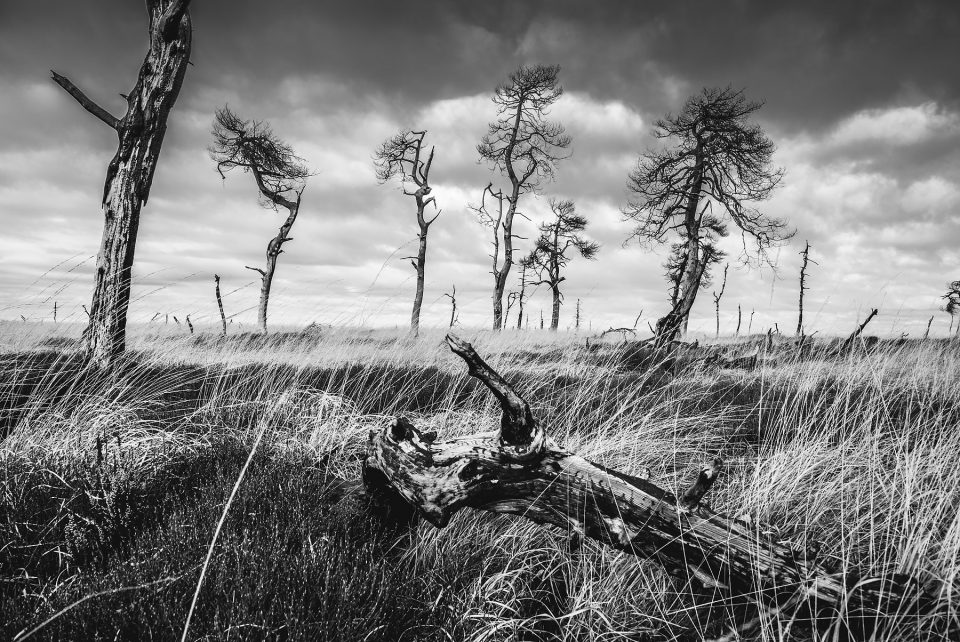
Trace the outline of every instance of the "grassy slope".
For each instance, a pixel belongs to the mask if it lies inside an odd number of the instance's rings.
[[[30,628],[83,597],[92,596],[42,628],[33,639],[178,639],[209,543],[227,497],[257,433],[265,437],[230,510],[202,589],[188,639],[474,640],[547,639],[698,639],[724,618],[692,607],[683,590],[653,565],[518,519],[466,512],[441,532],[423,524],[411,532],[380,523],[346,488],[357,479],[359,452],[368,430],[403,412],[449,436],[491,428],[497,409],[433,334],[415,342],[382,331],[230,338],[139,332],[132,341],[135,352],[123,375],[107,381],[84,377],[68,353],[71,342],[11,326],[2,328],[0,370],[0,516],[0,640]],[[655,375],[633,355],[609,344],[589,349],[569,335],[485,333],[471,338],[494,366],[509,374],[557,439],[595,461],[635,474],[647,466],[657,483],[672,489],[687,483],[702,462],[720,454],[729,468],[708,499],[717,510],[764,519],[797,544],[816,542],[837,567],[876,576],[908,571],[960,589],[960,520],[956,462],[960,448],[960,350],[941,341],[882,346],[876,353],[839,360],[814,356],[799,363],[781,357],[750,373],[688,366],[677,378]],[[936,621],[957,617],[957,597],[945,590]],[[767,623],[764,639],[783,639],[789,624],[786,618]],[[919,624],[919,639],[936,639],[929,622]],[[15,351],[47,345],[45,353],[28,356]]]

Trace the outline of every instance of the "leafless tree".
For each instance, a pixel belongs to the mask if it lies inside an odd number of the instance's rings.
[[[457,320],[457,310],[456,289],[455,284],[452,287],[452,293],[446,293],[443,295],[451,299],[451,313],[449,323],[449,327],[452,328],[455,324]]]
[[[376,176],[380,182],[384,183],[397,176],[401,178],[403,194],[415,198],[417,220],[419,228],[419,245],[417,257],[410,257],[417,276],[416,290],[411,317],[411,334],[417,336],[419,332],[420,316],[424,290],[428,227],[440,216],[440,211],[428,219],[425,215],[426,208],[432,204],[436,207],[435,197],[430,195],[432,189],[429,183],[429,176],[434,156],[434,149],[432,145],[425,160],[423,147],[426,131],[405,130],[398,133],[385,141],[377,150],[374,156]]]
[[[495,239],[493,257],[493,328],[498,331],[502,326],[502,310],[504,291],[513,262],[514,221],[522,195],[537,190],[542,182],[553,179],[557,162],[562,159],[571,141],[561,125],[547,120],[549,108],[559,99],[563,91],[558,80],[559,66],[534,65],[520,67],[509,76],[509,81],[496,88],[493,99],[498,111],[498,118],[489,124],[488,131],[477,148],[480,158],[508,178],[510,185],[507,191],[493,189],[492,183],[485,188],[478,211],[481,221],[492,227]],[[486,209],[487,192],[497,201],[497,210],[494,214]]]
[[[226,172],[238,167],[254,176],[261,198],[262,204],[276,211],[281,207],[287,211],[287,216],[276,236],[267,244],[265,269],[244,266],[261,274],[261,290],[258,311],[258,324],[262,332],[267,333],[267,309],[278,256],[283,252],[282,245],[292,240],[289,234],[299,212],[303,191],[310,173],[302,159],[263,122],[242,119],[225,106],[216,111],[213,129],[213,143],[209,151],[223,179]]]
[[[658,150],[650,150],[643,154],[627,180],[633,197],[623,210],[625,218],[637,223],[629,239],[651,244],[663,243],[672,237],[680,237],[673,250],[682,271],[671,311],[657,322],[658,343],[672,341],[681,331],[688,317],[709,262],[719,260],[714,240],[727,235],[729,222],[739,229],[743,238],[744,258],[766,259],[769,248],[792,236],[785,221],[763,215],[750,204],[767,199],[782,177],[782,170],[770,165],[775,146],[758,125],[747,121],[763,104],[746,100],[742,90],[726,89],[706,89],[688,99],[679,113],[657,121],[654,134],[658,139],[671,142]],[[748,249],[748,240],[753,242],[753,252]]]
[[[594,259],[599,249],[599,244],[588,240],[581,235],[587,225],[587,219],[576,213],[575,204],[570,200],[551,199],[550,206],[554,216],[553,220],[543,223],[539,227],[540,234],[528,259],[534,271],[540,279],[535,285],[546,285],[550,287],[552,295],[552,313],[550,330],[554,331],[558,330],[560,306],[562,301],[560,285],[567,278],[561,274],[571,257],[566,254],[572,247],[585,259]]]
[[[528,255],[520,261],[520,288],[518,296],[518,311],[517,330],[522,329],[524,318],[524,310],[527,299],[527,286],[530,285],[527,274],[531,267]]]
[[[96,103],[64,76],[52,71],[52,79],[88,111],[118,133],[118,148],[107,169],[102,200],[104,227],[96,265],[94,290],[83,340],[86,351],[94,363],[103,368],[109,367],[124,349],[126,322],[132,273],[141,208],[147,202],[166,129],[168,116],[178,97],[190,56],[192,37],[192,24],[188,10],[189,0],[147,0],[149,48],[133,88],[126,97],[127,109],[120,119]]]
[[[222,327],[222,336],[226,336],[227,332],[227,325],[223,307],[220,286],[220,276],[216,274],[214,275],[215,283],[215,294],[220,316]]]
[[[805,291],[809,289],[806,284],[806,276],[809,263],[817,264],[816,262],[809,259],[809,254],[810,246],[807,240],[804,249],[799,253],[802,257],[802,264],[800,274],[800,283],[798,309],[798,316],[797,335],[802,337],[804,333],[803,326],[803,307]]]
[[[722,284],[719,293],[713,291],[713,296],[715,308],[716,328],[716,336],[719,337],[720,322],[719,317],[719,309],[720,301],[725,291],[729,265],[729,263],[724,267]]]
[[[953,334],[954,318],[960,311],[960,280],[947,283],[947,293],[942,297],[946,302],[942,310],[949,314],[951,318],[951,323],[949,333]],[[960,336],[960,322],[957,325],[957,336]]]

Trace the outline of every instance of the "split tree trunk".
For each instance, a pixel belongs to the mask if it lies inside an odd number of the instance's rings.
[[[526,401],[473,350],[472,346],[449,334],[446,339],[452,350],[466,362],[470,373],[490,389],[501,405],[502,417],[499,431],[437,442],[435,433],[422,432],[404,418],[397,418],[390,426],[370,434],[362,478],[373,496],[401,497],[437,528],[445,526],[455,512],[465,507],[517,515],[590,537],[620,550],[659,561],[669,573],[699,585],[718,588],[732,598],[744,598],[771,613],[784,613],[785,619],[831,629],[840,636],[868,637],[888,613],[900,618],[928,607],[929,596],[908,578],[902,582],[862,580],[835,574],[811,556],[769,535],[772,529],[719,515],[699,503],[721,472],[721,460],[703,469],[688,490],[678,497],[650,482],[595,464],[558,446],[535,419]],[[741,628],[742,633],[760,625],[760,617]]]
[[[67,78],[52,71],[52,79],[92,114],[117,131],[119,140],[117,152],[107,168],[102,203],[104,228],[96,265],[94,290],[89,311],[89,322],[84,334],[85,349],[94,363],[107,368],[125,348],[125,331],[131,280],[141,208],[147,201],[166,128],[167,118],[177,99],[190,57],[192,29],[187,0],[147,0],[150,46],[134,86],[127,98],[127,109],[123,117],[118,119],[90,99]]]
[[[150,48],[141,66],[137,81],[127,98],[127,110],[122,118],[116,118],[89,98],[68,79],[55,72],[51,72],[54,81],[72,96],[89,112],[117,131],[119,141],[116,152],[108,167],[103,189],[103,233],[98,254],[93,294],[90,304],[89,321],[83,339],[85,348],[92,361],[101,367],[110,367],[123,350],[126,340],[127,312],[130,302],[130,284],[140,219],[140,208],[147,202],[170,111],[177,100],[190,57],[192,29],[187,7],[189,0],[148,0]]]

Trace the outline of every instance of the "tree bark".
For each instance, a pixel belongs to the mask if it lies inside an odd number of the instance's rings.
[[[415,266],[416,272],[416,291],[411,316],[411,334],[415,337],[419,335],[420,317],[424,293],[425,275],[425,267],[427,247],[427,237],[429,224],[424,217],[424,206],[421,202],[419,205],[417,215],[419,227],[419,245],[417,258]]]
[[[215,293],[222,326],[222,336],[226,336],[227,332],[227,325],[222,302],[220,287],[220,279],[219,275],[215,274]]]
[[[552,295],[552,312],[550,330],[555,332],[558,330],[561,301],[560,291],[558,285],[554,285],[551,287]]]
[[[52,71],[52,79],[96,117],[117,130],[119,140],[117,152],[108,166],[102,201],[104,227],[96,265],[94,290],[89,311],[89,322],[84,334],[84,346],[92,361],[101,367],[110,367],[125,347],[125,329],[141,206],[147,202],[166,129],[167,118],[177,99],[189,61],[193,27],[187,9],[190,0],[147,0],[150,46],[134,86],[127,98],[127,109],[122,119],[115,118],[88,98],[65,77]]]
[[[267,316],[269,300],[278,257],[282,251],[282,245],[294,239],[289,237],[289,233],[297,217],[301,200],[301,195],[299,192],[295,201],[286,201],[285,205],[288,210],[288,216],[280,228],[277,235],[268,243],[266,254],[266,269],[248,268],[261,273],[261,289],[258,310],[258,325],[262,333],[267,334]]]
[[[435,433],[422,432],[404,418],[397,418],[388,428],[371,432],[362,474],[371,494],[402,497],[435,527],[444,527],[455,512],[465,507],[517,515],[592,538],[623,551],[658,561],[668,572],[695,585],[715,587],[729,597],[745,599],[767,611],[809,622],[820,628],[867,637],[887,614],[902,615],[930,607],[930,598],[911,577],[874,581],[835,574],[808,554],[770,535],[772,529],[718,514],[701,505],[701,500],[721,472],[720,459],[703,469],[694,483],[678,497],[644,479],[602,467],[558,446],[535,419],[526,401],[473,350],[472,346],[449,334],[446,339],[452,350],[466,362],[470,374],[481,381],[497,398],[503,411],[499,431],[437,442]],[[761,622],[759,618],[741,628],[744,633]]]

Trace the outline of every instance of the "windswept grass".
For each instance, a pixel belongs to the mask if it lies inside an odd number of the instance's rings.
[[[0,639],[13,639],[59,614],[29,639],[179,639],[215,526],[257,434],[265,435],[228,513],[202,584],[188,640],[693,640],[723,632],[729,613],[699,601],[655,565],[517,518],[463,511],[442,531],[421,523],[412,530],[372,511],[356,490],[365,435],[400,413],[449,437],[493,428],[499,411],[434,333],[415,341],[393,332],[335,331],[230,336],[174,334],[160,326],[135,331],[129,360],[109,378],[86,370],[74,351],[77,334],[6,325],[0,345]],[[703,462],[720,455],[728,467],[708,498],[714,509],[766,522],[783,538],[816,548],[838,570],[883,578],[906,572],[942,588],[937,609],[926,622],[911,623],[913,639],[937,641],[960,607],[960,483],[960,345],[943,342],[888,344],[848,357],[829,356],[827,342],[799,361],[785,344],[753,371],[721,370],[698,362],[701,352],[662,367],[634,348],[611,343],[589,346],[572,335],[510,332],[467,336],[490,363],[512,379],[556,440],[594,461],[635,475],[646,467],[657,484],[673,490],[686,485]],[[810,637],[782,614],[765,623],[760,640]],[[750,352],[751,346],[733,343],[726,349]]]

